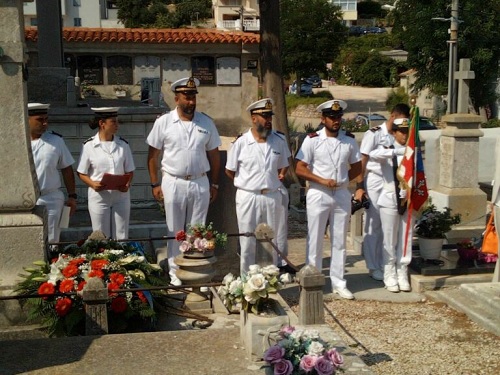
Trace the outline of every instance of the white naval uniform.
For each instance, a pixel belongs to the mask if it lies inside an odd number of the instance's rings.
[[[77,169],[78,173],[88,175],[91,180],[96,181],[101,181],[105,173],[121,175],[135,171],[135,166],[131,150],[127,142],[121,138],[115,135],[112,142],[101,142],[98,132],[94,137],[89,138],[83,145],[80,160]],[[128,238],[130,215],[130,190],[126,192],[122,192],[117,190],[103,190],[98,192],[89,187],[88,190],[88,207],[91,219],[93,231],[100,230],[109,238],[120,240]]]
[[[286,142],[281,136],[273,132],[268,136],[265,143],[257,143],[250,129],[233,143],[228,153],[226,169],[235,172],[234,184],[237,189],[236,196],[236,209],[239,232],[243,233],[247,232],[254,233],[258,224],[267,223],[276,232],[279,220],[278,210],[282,203],[282,193],[278,190],[283,186],[278,177],[278,170],[289,165],[288,159],[291,155]],[[241,250],[240,271],[245,272],[249,271],[249,266],[256,263],[256,241],[255,237],[239,236]],[[277,256],[273,250],[273,264],[277,265]],[[272,240],[276,245],[276,237]]]
[[[382,172],[380,164],[369,159],[367,163],[364,179],[366,192],[370,200],[370,207],[365,210],[364,233],[362,251],[366,264],[367,268],[371,271],[379,269],[383,271],[383,239],[379,207],[377,203],[383,186],[383,181]],[[360,152],[365,155],[370,155],[371,151],[389,146],[394,143],[394,139],[392,135],[388,133],[386,122],[381,125],[370,129],[364,134],[360,148]]]
[[[377,149],[370,152],[370,160],[379,163],[381,167],[383,180],[383,187],[380,193],[377,203],[379,207],[383,236],[383,243],[384,281],[385,285],[389,287],[408,282],[408,274],[407,269],[412,257],[412,240],[414,219],[413,215],[408,225],[408,210],[401,215],[398,212],[396,186],[394,181],[393,156],[398,149],[405,149],[405,147],[394,141],[394,148]],[[402,155],[397,155],[397,163],[399,165],[403,157]],[[403,255],[404,251],[404,247],[405,238],[407,239],[406,250],[406,255]],[[409,224],[407,237],[406,231]]]
[[[74,164],[74,160],[61,135],[49,131],[44,133],[38,140],[32,140],[31,143],[33,157],[40,190],[40,196],[35,204],[46,206],[48,214],[48,242],[51,243],[59,242],[60,236],[60,229],[59,224],[64,204],[64,195],[61,190],[61,179],[58,171]]]
[[[344,131],[339,132],[338,137],[327,137],[324,127],[316,135],[312,134],[305,138],[296,158],[307,164],[312,173],[326,179],[335,179],[339,187],[331,189],[309,180],[309,189],[306,196],[308,227],[308,235],[306,251],[307,264],[312,264],[320,271],[322,270],[323,244],[326,225],[329,219],[331,246],[331,257],[329,273],[333,289],[341,289],[346,288],[346,282],[344,276],[346,253],[346,240],[351,209],[351,195],[348,189],[349,179],[348,173],[350,165],[360,161],[361,157],[358,146],[354,138],[346,135]]]
[[[187,225],[205,224],[210,198],[210,188],[207,173],[210,169],[207,152],[216,149],[222,144],[216,127],[211,118],[201,112],[195,112],[192,121],[181,121],[176,108],[157,119],[146,141],[148,145],[163,152],[161,167],[163,176],[162,181],[162,191],[164,198],[167,232],[167,236],[171,237],[181,230],[185,230]],[[167,244],[169,273],[171,278],[176,278],[175,271],[179,268],[173,260],[180,254],[179,243],[175,240],[169,240]],[[157,263],[162,266],[167,255],[163,253],[157,253]]]
[[[288,226],[289,198],[289,194],[287,189],[282,183],[278,190],[281,194],[281,200],[277,206],[276,214],[278,219],[277,226],[276,231],[275,229],[276,244],[278,248],[283,254],[283,255],[288,256]],[[280,256],[278,256],[277,266],[279,267],[287,264],[285,260]]]

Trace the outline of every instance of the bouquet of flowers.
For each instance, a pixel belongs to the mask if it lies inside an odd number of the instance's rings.
[[[456,244],[457,248],[457,251],[459,255],[460,259],[467,261],[477,260],[479,253],[479,249],[476,245],[477,241],[473,238],[474,239],[469,239],[463,240],[459,242]]]
[[[24,278],[17,286],[16,291],[20,296],[38,294],[44,295],[40,298],[29,298],[21,301],[30,321],[40,321],[42,326],[51,336],[78,335],[84,333],[85,314],[83,301],[80,294],[89,278],[96,277],[101,278],[109,290],[108,314],[109,332],[121,332],[128,328],[130,324],[146,320],[152,324],[155,317],[155,302],[152,294],[146,291],[128,292],[114,292],[114,290],[136,288],[163,284],[160,277],[161,267],[148,262],[138,243],[124,243],[103,239],[90,239],[80,245],[70,245],[48,263],[44,261],[33,262],[36,267],[23,269],[29,274],[20,276]]]
[[[297,375],[301,374],[322,375],[333,375],[343,365],[344,361],[343,357],[335,348],[331,348],[328,343],[320,338],[318,331],[314,330],[297,330],[293,327],[288,326],[281,329],[278,335],[278,342],[274,345],[268,348],[264,353],[263,358],[273,370],[275,375]]]
[[[279,275],[279,268],[273,265],[262,267],[258,265],[250,265],[248,273],[243,273],[241,277],[236,277],[230,273],[225,276],[223,280],[223,284],[218,289],[218,293],[226,307],[230,310],[237,305],[241,305],[241,309],[257,314],[260,310],[264,301],[268,299],[270,293],[275,293],[282,288],[283,284],[291,282],[291,276],[288,274]]]
[[[224,247],[227,241],[227,235],[216,231],[213,228],[213,223],[209,223],[208,225],[199,224],[193,225],[189,225],[186,231],[181,230],[176,233],[176,240],[181,243],[179,247],[180,251],[184,253],[200,252],[204,253],[213,250],[217,247]]]
[[[424,210],[421,217],[417,222],[415,226],[416,234],[421,237],[428,238],[445,238],[446,233],[450,231],[453,225],[458,225],[461,221],[461,214],[452,215],[450,207],[445,207],[443,211],[438,211],[435,205],[429,204]]]

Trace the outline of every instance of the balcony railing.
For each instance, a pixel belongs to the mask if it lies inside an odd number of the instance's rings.
[[[239,20],[224,20],[219,22],[218,21],[217,27],[229,30],[241,30],[241,21]],[[244,20],[243,23],[244,28],[242,29],[245,31],[259,31],[260,29],[260,20]]]

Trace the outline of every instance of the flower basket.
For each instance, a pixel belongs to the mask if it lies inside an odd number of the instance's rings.
[[[419,249],[420,257],[427,260],[434,260],[440,258],[444,240],[443,238],[430,238],[418,237],[419,245]]]
[[[209,250],[209,251],[202,252],[196,251],[192,251],[184,252],[183,254],[184,258],[195,259],[209,258],[214,256],[214,252],[213,250]]]

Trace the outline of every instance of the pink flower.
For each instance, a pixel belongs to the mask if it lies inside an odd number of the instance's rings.
[[[319,357],[316,362],[314,367],[318,375],[331,375],[333,374],[335,369],[333,365],[327,358],[323,357]]]
[[[185,252],[191,250],[191,244],[189,242],[185,241],[183,241],[179,247],[179,249],[181,252]]]
[[[270,347],[264,352],[263,358],[266,362],[273,363],[283,358],[285,354],[285,349],[277,345],[275,345]]]
[[[301,360],[300,363],[300,369],[304,370],[307,373],[311,372],[314,368],[316,362],[318,358],[317,356],[311,355],[304,355]]]
[[[280,359],[274,363],[274,375],[290,375],[293,371],[293,367],[292,363],[288,360],[284,359]],[[319,374],[322,375],[324,374]]]
[[[295,327],[291,326],[285,326],[281,329],[281,333],[287,335],[288,335],[295,331]]]
[[[330,349],[325,355],[326,358],[331,361],[336,368],[340,367],[344,362],[343,356],[334,348],[332,349]]]
[[[201,238],[196,238],[194,241],[193,246],[194,244],[194,248],[199,250],[202,251],[205,249],[206,245],[206,240],[205,240]]]

